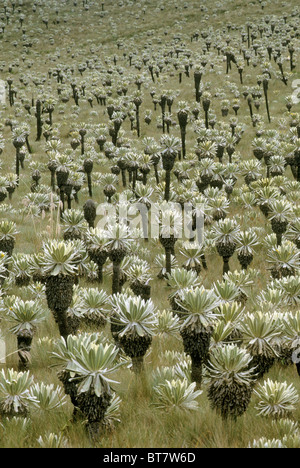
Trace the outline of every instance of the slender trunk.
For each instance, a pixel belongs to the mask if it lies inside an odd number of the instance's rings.
[[[68,336],[68,335],[72,334],[70,332],[69,322],[67,316],[67,310],[61,309],[59,310],[55,310],[56,319],[58,326],[60,334],[66,341]]]
[[[239,71],[240,81],[241,84],[243,84],[243,72],[241,71]]]
[[[154,166],[154,167],[156,182],[158,185],[160,182],[158,172],[158,168],[156,163]]]
[[[282,233],[276,233],[277,243],[278,246],[281,246],[282,244]]]
[[[208,110],[205,110],[205,123],[206,129],[209,129],[208,114]]]
[[[101,285],[103,282],[103,269],[104,263],[99,263],[97,264],[98,268],[98,281]]]
[[[223,257],[223,275],[228,274],[230,270],[229,265],[229,261],[230,257]]]
[[[132,185],[132,189],[135,190],[137,178],[137,170],[136,168],[133,172]]]
[[[40,141],[42,134],[42,117],[41,119],[42,111],[42,105],[40,101],[38,99],[37,101],[36,106],[36,110],[37,128],[37,136],[36,141]]]
[[[30,360],[30,355],[32,340],[32,333],[26,333],[26,330],[22,332],[17,336],[18,353],[19,357],[19,362],[18,367],[19,371],[24,371],[28,369],[28,365]]]
[[[139,108],[137,108],[136,111],[136,118],[137,132],[137,136],[140,137],[140,123],[139,112]]]
[[[132,173],[133,175],[132,170],[130,170],[128,171],[129,175],[129,183],[132,183]]]
[[[32,154],[32,150],[31,145],[30,145],[28,136],[26,136],[26,145],[29,153]]]
[[[185,128],[182,128],[181,131],[182,148],[182,153],[183,159],[185,159],[186,153],[186,132]]]
[[[72,206],[72,201],[70,193],[69,195],[68,193],[67,198],[68,209],[71,210]]]
[[[293,52],[290,51],[290,67],[291,73],[295,67],[294,68],[293,59]]]
[[[206,259],[205,254],[202,254],[201,256],[201,260],[203,268],[206,270],[208,270],[207,262]]]
[[[55,171],[51,171],[51,187],[53,192],[55,192],[55,173],[56,175]]]
[[[266,105],[268,120],[270,124],[271,121],[270,112],[269,108],[268,95],[266,87],[264,87],[264,92]]]
[[[126,181],[126,170],[124,169],[121,170],[122,178],[122,184],[124,188],[125,188],[127,184]]]
[[[250,112],[250,116],[253,123],[253,112],[252,105],[250,101],[248,101],[249,110]]]
[[[229,58],[227,55],[226,62],[226,74],[230,73],[229,72]]]
[[[115,294],[121,293],[120,282],[120,263],[118,262],[113,262],[113,269],[112,288],[112,292],[113,296]]]
[[[92,189],[92,181],[91,174],[89,173],[87,174],[88,184],[89,196],[91,197],[93,196]]]
[[[61,201],[60,210],[60,216],[61,218],[64,211],[64,205],[65,197],[65,193],[62,187],[60,189],[60,203]]]
[[[197,361],[194,359],[192,359],[191,372],[191,380],[196,383],[196,389],[198,389],[198,391],[201,387],[202,381],[202,362]]]
[[[170,195],[170,190],[171,176],[171,172],[170,170],[166,170],[165,181],[165,200],[168,201],[169,201]]]
[[[17,146],[16,151],[16,174],[17,178],[16,185],[19,186],[19,179],[20,167],[20,163],[19,154],[20,150]]]
[[[170,274],[171,274],[171,248],[165,248],[166,264],[166,272]]]
[[[144,369],[144,360],[143,356],[139,356],[137,357],[132,357],[132,368],[133,372],[137,375],[141,373]]]

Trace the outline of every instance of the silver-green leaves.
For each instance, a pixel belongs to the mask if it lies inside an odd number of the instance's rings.
[[[196,411],[199,407],[197,400],[198,396],[202,395],[202,390],[195,390],[196,384],[195,382],[189,384],[187,380],[178,378],[171,380],[166,380],[165,382],[158,385],[154,388],[155,401],[154,405],[158,408],[168,410],[176,409],[183,410],[191,410]]]
[[[79,274],[81,265],[87,260],[87,255],[83,246],[81,250],[78,250],[78,246],[72,241],[67,242],[61,241],[53,240],[43,245],[43,256],[41,262],[42,268],[45,275],[57,276],[60,275],[67,275],[67,276]]]
[[[210,325],[212,321],[216,318],[218,313],[217,309],[220,302],[213,290],[207,290],[202,286],[191,289],[185,289],[181,291],[179,298],[177,301],[180,306],[183,310],[182,312],[184,319],[183,327],[190,326],[196,326],[200,325],[206,327]]]
[[[146,301],[140,298],[141,297],[118,295],[120,296],[113,296],[111,300],[112,306],[114,313],[111,319],[114,323],[118,324],[122,329],[119,334],[121,336],[133,334],[137,334],[138,336],[153,335],[157,324],[156,309],[152,301],[153,300]]]
[[[299,395],[293,384],[289,384],[285,381],[281,382],[268,379],[258,386],[255,392],[259,400],[256,406],[259,415],[272,417],[273,418],[281,418],[288,417],[296,408],[296,406],[299,401]]]

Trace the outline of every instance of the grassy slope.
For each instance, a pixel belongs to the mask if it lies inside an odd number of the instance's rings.
[[[70,1],[63,11],[71,16],[66,25],[61,27],[50,24],[47,31],[41,21],[41,16],[31,14],[31,2],[24,2],[28,11],[28,33],[39,39],[39,44],[34,46],[28,57],[34,61],[34,73],[45,74],[50,66],[49,57],[63,45],[59,62],[79,62],[84,60],[91,44],[99,48],[98,57],[118,55],[121,65],[128,69],[128,64],[122,57],[124,51],[135,50],[135,44],[151,41],[154,47],[164,48],[164,43],[158,45],[158,38],[163,36],[167,42],[177,33],[189,36],[192,32],[210,27],[221,28],[229,22],[240,25],[249,20],[257,20],[265,14],[282,14],[281,2],[269,2],[263,12],[257,3],[224,1],[212,12],[209,1],[203,3],[209,7],[209,13],[201,12],[199,2],[188,0],[186,9],[178,1],[178,9],[169,8],[168,2],[158,2],[146,1],[118,8],[115,1],[105,1],[106,14],[101,18],[100,13],[101,7],[100,3],[93,6],[93,14],[87,12],[80,14]],[[275,435],[269,423],[256,416],[254,399],[244,417],[228,427],[210,410],[205,391],[199,400],[201,410],[193,415],[165,414],[151,408],[151,389],[150,372],[158,365],[164,364],[160,358],[161,352],[167,349],[182,350],[181,340],[169,339],[162,340],[158,336],[154,341],[151,353],[147,359],[147,371],[144,382],[139,381],[127,370],[119,371],[117,377],[121,383],[117,392],[122,397],[121,421],[116,430],[102,439],[99,445],[105,447],[236,447],[246,446],[252,439],[263,435],[271,438]],[[35,446],[37,437],[47,431],[59,432],[63,427],[72,447],[87,447],[90,443],[81,425],[67,425],[73,410],[69,402],[61,415],[53,415],[43,419],[33,416],[33,423],[28,440],[16,440],[14,434],[0,445]],[[45,220],[34,220],[30,217],[20,220],[18,216],[8,215],[9,219],[16,221],[20,232],[17,239],[16,252],[33,253],[41,247],[40,231],[46,231],[52,220],[47,216]],[[37,381],[58,382],[55,371],[49,368],[49,359],[44,351],[34,343],[31,370]],[[272,121],[268,128],[276,128],[276,121],[284,112],[284,97],[292,92],[289,84],[289,91],[279,80],[270,90]],[[170,79],[166,76],[161,78],[162,89],[180,90],[179,100],[184,99],[193,103],[193,80],[185,77],[180,87],[177,74]],[[21,33],[15,30],[3,45],[1,59],[9,63],[21,58]],[[255,134],[249,122],[247,105],[242,100],[239,121],[247,125],[247,131],[239,147],[241,158],[251,157],[250,145]],[[206,74],[204,80],[213,92],[222,86],[230,97],[225,74],[225,64],[219,63],[215,72]],[[201,276],[203,283],[208,286],[222,277],[222,262],[218,257],[208,257],[209,271]],[[72,110],[72,103],[68,103],[64,116],[54,112],[55,123],[61,124],[62,141],[66,144],[73,117],[69,117]],[[22,201],[30,186],[30,170],[27,162],[18,191],[14,196],[12,206],[20,209]],[[160,281],[153,280],[152,296],[157,306],[161,309],[168,307],[168,291]],[[102,108],[97,108],[97,116],[92,115],[88,103],[82,103],[78,122],[107,122]],[[4,131],[6,145],[3,157],[3,171],[13,170],[14,150],[11,143],[10,132],[7,126]],[[293,382],[300,392],[299,380],[293,368],[285,369],[275,366],[268,376]],[[254,298],[268,280],[264,259],[259,252],[252,265],[263,272],[252,291]],[[34,151],[33,160],[46,161],[44,142],[39,144],[34,142],[34,119],[32,119],[33,133],[32,143]],[[40,328],[37,337],[58,335],[55,324],[51,316],[46,325]],[[142,122],[142,136],[159,136],[154,117],[153,122],[148,128]],[[257,210],[252,221],[253,225],[266,226],[267,233],[271,232],[262,215]],[[252,67],[245,71],[245,83],[249,86],[256,84],[256,78]],[[143,87],[144,95],[142,110],[153,107],[147,89]],[[187,139],[187,147],[190,152],[194,145],[194,135],[189,125]],[[8,336],[8,352],[15,351],[15,339]],[[187,45],[193,53],[202,51],[198,43],[191,43]],[[227,78],[239,86],[239,76],[235,71]],[[221,118],[219,103],[215,98],[213,105],[217,117]],[[95,187],[95,200],[104,201],[101,190]],[[17,366],[17,356],[10,356],[7,366]],[[125,125],[126,136],[135,140],[136,135],[130,133],[127,121]],[[154,245],[151,252],[152,259],[162,249]],[[289,14],[298,2],[290,0],[287,9]],[[127,45],[119,50],[116,42],[120,37]],[[13,112],[9,107],[0,114],[3,119]],[[86,191],[79,195],[81,204],[89,197]],[[236,257],[231,260],[231,267],[240,269]],[[54,81],[48,84],[50,92],[56,92],[56,86]],[[44,172],[42,182],[48,184],[49,172]],[[110,292],[110,279],[106,277],[104,287]],[[19,41],[17,49],[12,49],[11,39]],[[260,111],[266,123],[265,107],[263,103]],[[68,46],[75,55],[74,61],[66,50]],[[148,8],[145,15],[140,11],[143,4]],[[55,12],[46,9],[50,17],[55,17]],[[49,43],[49,36],[54,36],[54,46]],[[12,73],[18,83],[18,69]],[[299,407],[294,416],[299,420],[300,412]],[[5,79],[8,74],[6,69],[0,77]],[[14,294],[25,294],[15,287]],[[94,171],[101,172],[102,166],[98,165]],[[165,9],[156,9],[157,5],[162,5]],[[206,13],[210,17],[206,23]],[[299,76],[299,68],[294,76]],[[152,35],[146,34],[151,29]],[[174,134],[179,135],[176,128]]]

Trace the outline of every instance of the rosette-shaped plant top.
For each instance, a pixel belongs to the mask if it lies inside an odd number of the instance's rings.
[[[134,372],[139,373],[143,368],[143,363],[144,357],[148,349],[152,342],[152,338],[154,334],[157,323],[156,309],[151,299],[146,301],[140,297],[117,295],[112,298],[112,306],[113,312],[110,320],[117,325],[119,331],[117,336],[118,342],[124,350],[125,354],[131,358]]]

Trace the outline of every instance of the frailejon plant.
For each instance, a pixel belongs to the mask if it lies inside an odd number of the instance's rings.
[[[252,396],[255,379],[255,368],[251,366],[251,356],[247,351],[233,344],[229,344],[217,347],[212,350],[209,361],[207,365],[207,375],[209,380],[208,397],[212,406],[221,416],[224,420],[231,418],[235,420],[240,416],[244,414],[248,407]]]
[[[293,384],[289,384],[285,381],[281,382],[268,379],[259,385],[254,391],[258,399],[256,407],[259,415],[276,419],[288,417],[295,411],[296,405],[299,401],[299,396],[297,391]]]
[[[33,337],[39,324],[45,321],[47,317],[47,311],[43,309],[40,303],[31,301],[16,300],[11,306],[7,308],[7,312],[5,318],[9,325],[9,331],[16,335],[17,339],[17,344],[19,359],[19,370],[22,371],[27,370],[30,359],[30,354]]]
[[[166,380],[153,388],[154,398],[154,402],[153,404],[156,408],[171,411],[177,410],[182,411],[197,411],[199,407],[197,400],[198,396],[202,394],[202,390],[196,390],[196,382],[190,383],[186,380],[182,380],[178,378],[171,380]]]
[[[15,235],[16,236],[18,233],[15,222],[10,221],[6,220],[2,220],[1,222],[0,220],[0,251],[7,253],[8,256],[11,257],[15,246],[16,239]]]
[[[76,419],[80,414],[78,402],[78,395],[77,382],[73,380],[74,374],[66,368],[76,357],[76,356],[81,354],[81,349],[84,348],[86,352],[93,346],[97,346],[101,343],[105,345],[106,341],[101,333],[83,333],[76,336],[69,334],[66,341],[63,337],[55,341],[54,345],[51,351],[52,366],[57,368],[57,375],[63,386],[65,392],[70,398],[73,405],[73,418]]]
[[[213,290],[207,290],[202,286],[191,289],[183,289],[179,294],[177,301],[180,307],[180,314],[182,317],[182,322],[180,332],[183,342],[185,352],[191,357],[192,363],[192,379],[200,388],[202,381],[202,366],[207,362],[211,337],[212,333],[214,320],[217,316],[218,311],[219,301]]]
[[[67,319],[67,311],[72,302],[74,281],[80,274],[80,267],[87,259],[87,254],[84,254],[84,249],[78,251],[78,246],[72,241],[65,242],[53,240],[43,244],[42,258],[41,263],[43,274],[46,279],[46,296],[49,309],[53,312],[59,328],[60,334],[66,339],[69,333],[69,327]]]
[[[82,321],[88,325],[95,326],[100,330],[100,329],[104,328],[108,321],[109,317],[109,297],[105,291],[97,288],[87,288],[79,290],[80,302],[80,310],[83,315]]]
[[[293,312],[286,313],[283,318],[282,325],[283,323],[283,330],[285,346],[288,352],[288,356],[290,360],[295,362],[298,374],[300,377],[300,362],[298,362],[299,359],[298,352],[300,344],[300,314],[298,310]]]
[[[230,219],[226,219],[218,222],[214,228],[213,227],[213,232],[215,240],[215,244],[219,255],[223,258],[223,274],[229,273],[229,260],[235,252],[237,245],[237,239],[239,231],[239,227],[235,221]]]
[[[170,136],[164,135],[161,139],[160,143],[161,149],[161,156],[163,167],[165,171],[165,197],[164,197],[167,202],[170,200],[170,190],[171,176],[171,172],[174,166],[175,161],[178,155],[180,148],[180,139]]]
[[[247,350],[253,358],[250,365],[256,368],[257,379],[262,378],[271,368],[275,362],[277,355],[275,345],[276,338],[281,335],[280,325],[276,319],[269,314],[258,311],[252,314],[249,313],[245,315],[241,324],[240,325],[243,336],[243,342]]]
[[[146,301],[139,297],[126,297],[117,295],[112,297],[112,311],[111,320],[113,324],[117,326],[118,332],[117,340],[119,344],[123,349],[126,355],[131,358],[133,371],[138,374],[144,369],[144,357],[148,349],[152,342],[157,322],[156,309],[151,299]]]
[[[4,416],[11,418],[17,416],[26,417],[30,411],[37,403],[37,399],[30,394],[30,388],[33,383],[33,377],[28,371],[24,372],[18,372],[10,368],[5,371],[3,368],[0,373],[0,413]]]
[[[30,394],[33,398],[37,400],[38,404],[35,410],[42,414],[46,414],[51,412],[60,411],[67,402],[66,396],[63,393],[63,389],[59,386],[55,387],[53,383],[48,385],[42,382],[40,383],[36,383],[31,385],[30,390]]]
[[[114,225],[111,223],[104,232],[104,236],[106,240],[104,247],[108,254],[109,259],[112,261],[113,265],[112,292],[112,294],[121,293],[120,278],[120,265],[125,256],[129,254],[131,246],[133,242],[133,237],[130,228],[123,224],[119,223]]]
[[[124,364],[116,361],[119,350],[112,344],[101,344],[94,344],[87,349],[83,346],[72,354],[71,361],[66,365],[66,370],[75,376],[70,379],[77,383],[77,403],[84,416],[87,418],[88,429],[92,437],[97,436],[101,427],[105,414],[111,403],[113,394],[111,384],[119,383],[110,378],[110,374],[116,371],[117,368]]]
[[[72,210],[67,210],[63,213],[61,221],[62,221],[63,237],[65,241],[78,239],[81,240],[85,240],[85,235],[88,228],[88,224],[85,219],[84,215],[81,210],[70,209]]]

